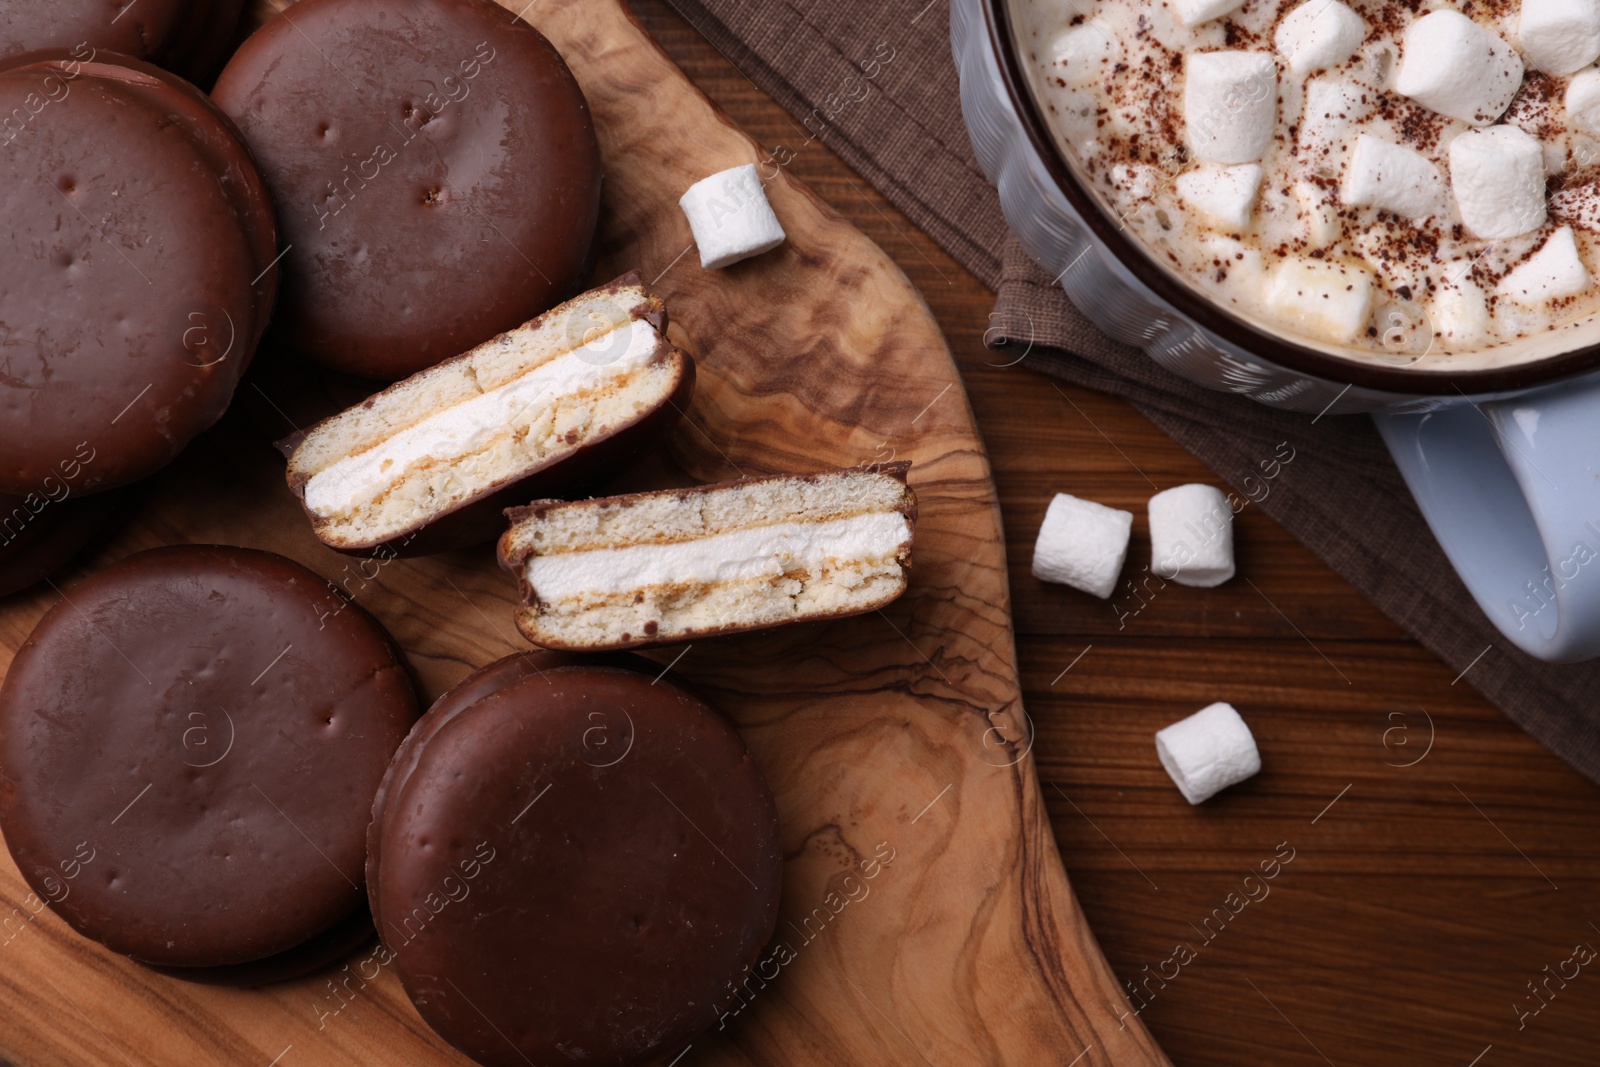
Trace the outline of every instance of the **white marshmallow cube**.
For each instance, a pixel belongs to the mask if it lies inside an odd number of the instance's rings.
[[[1477,343],[1487,337],[1491,325],[1486,296],[1478,286],[1463,276],[1451,284],[1440,287],[1429,309],[1429,321],[1435,337],[1450,346],[1459,347]]]
[[[1306,333],[1336,343],[1346,343],[1354,339],[1367,325],[1373,304],[1373,280],[1370,272],[1352,261],[1291,256],[1283,259],[1268,273],[1264,294],[1268,308],[1284,322],[1296,326]]]
[[[1539,141],[1521,129],[1510,126],[1496,126],[1488,129],[1464,131],[1452,141],[1449,151],[1451,183],[1463,223],[1476,238],[1499,239],[1517,236],[1540,227],[1546,218],[1544,153]]]
[[[1257,162],[1272,142],[1277,106],[1277,67],[1269,53],[1254,51],[1217,51],[1189,54],[1185,60],[1184,110],[1189,146],[1198,159],[1221,166]]]
[[[1422,219],[1441,213],[1448,205],[1447,186],[1437,167],[1424,156],[1408,148],[1362,133],[1358,138],[1347,167],[1340,193],[1342,201],[1353,206],[1372,206],[1407,218]]]
[[[1359,14],[1338,0],[1308,0],[1281,20],[1274,35],[1274,45],[1287,61],[1292,71],[1300,76],[1342,63],[1355,53],[1366,34],[1366,26]]]
[[[1564,100],[1570,126],[1592,134],[1600,134],[1600,68],[1580,71],[1569,81]]]
[[[1531,65],[1538,69],[1558,76],[1572,73],[1600,59],[1600,0],[1521,0],[1518,33],[1523,51]]]
[[[1060,77],[1069,85],[1086,85],[1109,73],[1122,56],[1122,51],[1110,26],[1097,19],[1077,26],[1069,27],[1054,38],[1049,48],[1052,75]]]
[[[1522,83],[1523,63],[1511,45],[1464,14],[1439,9],[1409,25],[1403,36],[1401,64],[1395,79],[1395,90],[1439,114],[1478,126],[1492,125],[1506,110]]]
[[[1583,262],[1571,226],[1563,226],[1552,234],[1541,248],[1510,272],[1496,288],[1499,294],[1525,306],[1537,306],[1548,301],[1576,295],[1589,288],[1591,280]]]
[[[745,164],[716,173],[692,185],[680,199],[680,206],[688,218],[704,269],[719,269],[770,250],[783,243],[786,236],[767,200],[755,164]]]
[[[1231,705],[1219,701],[1160,731],[1154,737],[1159,760],[1190,805],[1198,805],[1225,788],[1243,781],[1260,772],[1261,760],[1253,736],[1242,718]]]
[[[1101,598],[1108,598],[1114,590],[1125,560],[1131,532],[1132,513],[1058,493],[1049,506],[1035,545],[1032,566],[1032,574],[1041,580],[1068,585]]]
[[[1234,576],[1233,539],[1233,509],[1224,493],[1215,487],[1203,484],[1188,484],[1158,493],[1149,500],[1148,511],[1152,551],[1152,571],[1163,579],[1191,587],[1210,588],[1220,585]]]
[[[1263,176],[1263,169],[1258,164],[1244,164],[1222,168],[1201,168],[1185,172],[1176,179],[1175,186],[1181,198],[1191,206],[1209,217],[1218,226],[1227,232],[1240,232],[1248,228]]]
[[[1325,248],[1339,238],[1343,232],[1337,209],[1328,196],[1320,187],[1310,182],[1300,181],[1295,184],[1294,191],[1300,212],[1301,231],[1309,247],[1316,249]]]
[[[1188,28],[1223,16],[1230,13],[1243,5],[1244,0],[1172,0],[1173,6],[1180,22]]]

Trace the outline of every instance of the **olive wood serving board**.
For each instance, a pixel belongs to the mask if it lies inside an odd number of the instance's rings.
[[[1055,848],[1029,751],[1032,733],[1021,704],[999,511],[987,459],[951,354],[920,296],[886,255],[775,164],[692,86],[617,0],[534,0],[523,12],[565,55],[593,108],[606,170],[597,280],[637,267],[661,293],[699,358],[699,391],[665,448],[615,483],[633,489],[909,458],[920,505],[909,594],[880,613],[652,652],[665,670],[698,688],[735,721],[776,792],[786,862],[782,911],[773,948],[721,1025],[663,1064],[1165,1064],[1152,1039],[1130,1015],[1069,887]],[[417,1018],[395,977],[369,946],[342,968],[257,992],[191,984],[153,973],[75,935],[30,893],[7,855],[0,864],[0,1062],[41,1065],[466,1063]],[[153,482],[112,540],[50,584],[0,603],[0,665],[6,665],[41,614],[89,570],[141,548],[180,542],[237,544],[283,552],[324,575],[380,619],[406,649],[429,701],[480,664],[526,646],[512,626],[513,585],[485,548],[414,560],[351,561],[313,540],[256,415],[302,410],[304,395],[338,391],[269,366],[275,354],[263,351],[229,416]],[[702,271],[676,198],[696,179],[731,165],[761,161],[768,194],[790,237],[782,249],[722,272]],[[257,20],[287,5],[260,0]]]

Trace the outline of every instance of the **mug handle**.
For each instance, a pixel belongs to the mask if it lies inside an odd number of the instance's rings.
[[[1423,413],[1381,412],[1372,417],[1439,543],[1484,614],[1516,647],[1544,661],[1569,662],[1600,656],[1600,376],[1542,391],[1479,404],[1466,402]]]

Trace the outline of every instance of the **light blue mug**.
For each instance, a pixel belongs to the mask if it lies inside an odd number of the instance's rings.
[[[978,160],[995,185],[1009,226],[1036,260],[1054,273],[1072,302],[1107,335],[1144,349],[1158,364],[1202,385],[1278,407],[1318,414],[1369,412],[1446,554],[1486,615],[1515,646],[1540,659],[1564,662],[1600,656],[1600,332],[1580,347],[1565,330],[1534,339],[1509,363],[1502,351],[1441,361],[1415,357],[1356,360],[1277,336],[1215,306],[1157,266],[1077,179],[1035,102],[1033,85],[1012,44],[1013,0],[952,0],[951,32],[965,122]]]

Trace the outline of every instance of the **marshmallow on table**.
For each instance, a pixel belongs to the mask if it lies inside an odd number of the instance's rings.
[[[1121,58],[1121,49],[1111,28],[1098,19],[1084,24],[1068,28],[1054,38],[1049,48],[1052,73],[1059,76],[1069,85],[1089,84],[1110,70]]]
[[[1478,126],[1491,125],[1507,109],[1522,83],[1523,63],[1511,45],[1467,16],[1451,10],[1439,10],[1425,16],[1410,25],[1403,35],[1401,64],[1395,78],[1394,89],[1439,114]]]
[[[1367,33],[1365,23],[1355,11],[1337,0],[1308,0],[1282,19],[1274,35],[1274,46],[1285,58],[1294,74],[1304,75],[1342,63],[1355,53]]]
[[[704,269],[717,269],[765,252],[783,243],[786,236],[767,200],[755,164],[745,164],[716,173],[692,185],[680,199],[680,206],[688,218]]]
[[[1354,339],[1365,327],[1370,317],[1373,299],[1372,274],[1352,261],[1291,256],[1283,259],[1268,273],[1264,294],[1267,305],[1284,322],[1296,325],[1308,334],[1337,343],[1346,343]]]
[[[1446,184],[1437,167],[1424,156],[1408,148],[1362,133],[1358,138],[1347,167],[1340,193],[1341,199],[1351,206],[1371,206],[1410,218],[1424,218],[1443,212],[1448,202]]]
[[[1543,149],[1539,141],[1521,129],[1510,126],[1497,126],[1482,130],[1468,130],[1454,138],[1449,149],[1450,179],[1463,223],[1475,238],[1500,239],[1517,236],[1542,226],[1546,218],[1546,174]]]
[[[1174,9],[1180,22],[1185,26],[1194,26],[1230,13],[1243,5],[1244,0],[1172,0]]]
[[[1035,545],[1032,572],[1038,579],[1068,585],[1101,598],[1108,598],[1114,589],[1126,557],[1133,517],[1131,513],[1077,498],[1067,494],[1057,494],[1049,506]]]
[[[1569,124],[1592,134],[1600,134],[1600,68],[1580,71],[1569,82],[1565,95],[1564,101],[1569,120]]]
[[[1243,781],[1259,772],[1261,765],[1259,753],[1249,728],[1231,705],[1221,702],[1212,704],[1190,716],[1159,731],[1154,737],[1159,760],[1190,805],[1198,805],[1223,789]]]
[[[1152,552],[1152,569],[1159,577],[1192,587],[1209,588],[1220,585],[1234,576],[1232,507],[1220,489],[1204,484],[1188,484],[1158,493],[1149,500],[1148,510]]]
[[[1556,75],[1570,74],[1594,62],[1600,55],[1600,0],[1521,0],[1518,33],[1524,54],[1534,68]]]
[[[1526,306],[1535,306],[1547,301],[1576,295],[1587,289],[1591,281],[1578,250],[1572,228],[1564,225],[1552,234],[1540,248],[1503,278],[1497,288],[1499,294]]]
[[[1254,51],[1217,51],[1187,54],[1185,61],[1184,110],[1189,146],[1196,156],[1205,162],[1224,165],[1258,162],[1272,141],[1277,107],[1277,67],[1269,53]]]
[[[1233,232],[1244,231],[1249,225],[1263,175],[1263,169],[1255,163],[1222,168],[1201,168],[1185,172],[1176,179],[1175,186],[1181,198],[1190,205],[1213,219],[1225,229]]]

